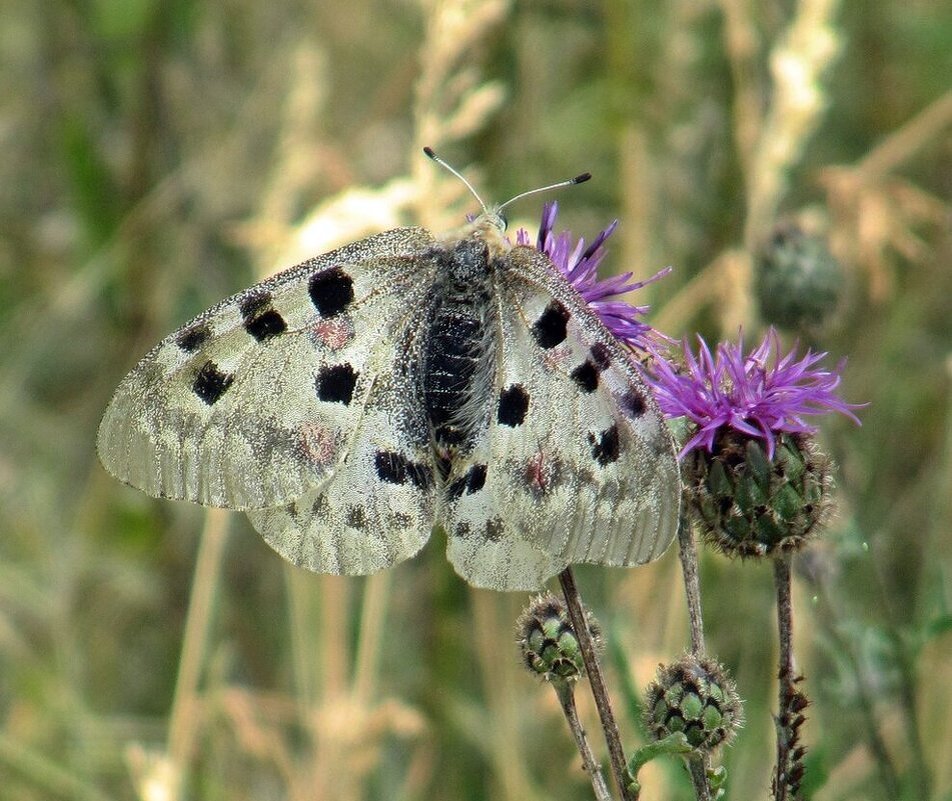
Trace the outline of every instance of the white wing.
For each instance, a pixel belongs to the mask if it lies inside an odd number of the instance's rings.
[[[413,381],[414,371],[409,367],[414,354],[418,352],[427,314],[427,292],[436,263],[417,259],[414,267],[424,281],[410,292],[400,291],[400,311],[374,345],[373,353],[364,370],[373,379],[360,399],[360,415],[349,432],[350,445],[329,476],[289,503],[277,507],[247,511],[251,522],[274,549],[296,565],[318,572],[357,575],[373,573],[414,555],[425,544],[432,530],[440,478],[435,463],[430,429]]]
[[[680,498],[680,485],[674,445],[661,414],[632,361],[583,300],[557,272],[546,257],[534,249],[518,247],[511,251],[497,277],[498,331],[496,393],[483,439],[469,458],[454,471],[443,516],[447,521],[448,557],[460,573],[474,584],[499,589],[533,589],[570,563],[583,562],[628,566],[656,559],[669,545],[677,529]]]
[[[422,411],[416,408],[415,394],[401,378],[399,370],[390,364],[376,371],[377,378],[364,403],[361,418],[353,430],[351,447],[326,481],[306,491],[294,501],[281,507],[247,511],[251,522],[269,544],[292,563],[317,572],[356,575],[370,574],[412,556],[427,542],[433,525],[437,481],[428,432]]]
[[[298,265],[213,307],[161,342],[123,380],[105,412],[97,439],[101,462],[116,477],[153,495],[236,509],[275,507],[293,501],[328,479],[347,459],[363,411],[379,378],[376,371],[393,366],[394,330],[399,330],[407,313],[423,295],[433,277],[421,274],[410,258],[431,245],[432,235],[420,228],[389,231]]]

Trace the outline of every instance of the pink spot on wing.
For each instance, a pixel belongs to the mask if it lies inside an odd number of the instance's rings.
[[[324,467],[330,466],[334,462],[338,447],[334,433],[329,429],[314,423],[306,423],[298,431],[304,456],[313,465]]]
[[[353,339],[354,331],[350,322],[346,319],[332,318],[330,319],[321,319],[312,325],[310,332],[312,339],[316,344],[320,344],[334,351],[340,350]]]
[[[527,460],[524,476],[525,480],[531,492],[538,495],[546,494],[552,486],[555,472],[555,462],[545,454],[541,448]]]

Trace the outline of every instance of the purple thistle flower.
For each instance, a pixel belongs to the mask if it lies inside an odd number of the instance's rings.
[[[556,235],[553,230],[558,211],[557,201],[544,204],[538,236],[534,246],[548,256],[553,263],[584,299],[613,335],[625,344],[649,351],[651,340],[662,335],[638,318],[650,311],[647,305],[635,306],[616,296],[641,288],[670,273],[672,268],[665,268],[644,281],[632,281],[632,272],[602,280],[597,279],[597,268],[606,254],[604,244],[618,225],[617,219],[603,230],[587,248],[582,238],[574,243],[570,232],[563,231]],[[516,233],[517,245],[533,246],[530,236],[523,228]]]
[[[778,333],[771,327],[758,347],[744,357],[742,343],[718,343],[714,355],[699,335],[699,353],[695,356],[686,340],[681,342],[685,368],[679,368],[657,353],[648,377],[662,411],[669,417],[686,417],[698,426],[698,431],[684,446],[679,456],[702,447],[711,453],[719,432],[728,428],[765,441],[768,458],[773,459],[776,435],[783,433],[814,434],[817,428],[804,420],[805,416],[834,412],[842,413],[858,424],[859,420],[851,410],[864,404],[848,404],[836,395],[845,359],[830,371],[814,367],[828,354],[809,351],[801,358],[796,357],[796,348],[782,356]]]

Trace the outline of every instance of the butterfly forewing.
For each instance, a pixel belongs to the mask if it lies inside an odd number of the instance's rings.
[[[397,229],[303,263],[218,304],[161,342],[123,380],[104,414],[98,437],[99,456],[108,470],[122,480],[153,495],[239,509],[270,507],[293,500],[324,479],[345,456],[365,400],[373,386],[375,365],[391,363],[377,350],[391,348],[392,328],[399,325],[415,292],[425,291],[427,277],[414,269],[413,257],[431,244],[431,236],[421,229]]]
[[[552,507],[564,506],[563,525],[547,528],[525,524],[530,536],[549,553],[557,553],[568,562],[590,562],[611,565],[635,565],[658,557],[676,534],[680,504],[680,482],[672,436],[633,359],[544,255],[528,247],[512,249],[500,279],[510,286],[500,293],[501,303],[513,304],[504,311],[512,343],[506,370],[522,361],[526,369],[540,377],[536,412],[548,425],[546,440],[530,445],[529,438],[517,437],[506,444],[513,466],[527,471],[528,491],[543,499],[563,481],[569,489]]]
[[[514,248],[495,274],[499,329],[493,402],[483,439],[472,455],[455,469],[458,491],[450,494],[446,511],[450,561],[470,582],[483,586],[529,589],[572,562],[631,565],[654,559],[668,546],[677,528],[679,481],[671,437],[632,360],[544,255],[530,248]]]

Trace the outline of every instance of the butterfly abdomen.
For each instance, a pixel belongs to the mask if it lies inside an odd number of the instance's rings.
[[[492,359],[494,308],[491,303],[491,266],[485,245],[478,240],[467,239],[439,252],[440,273],[433,286],[430,309],[423,338],[419,380],[424,407],[437,447],[466,451],[485,416]]]

